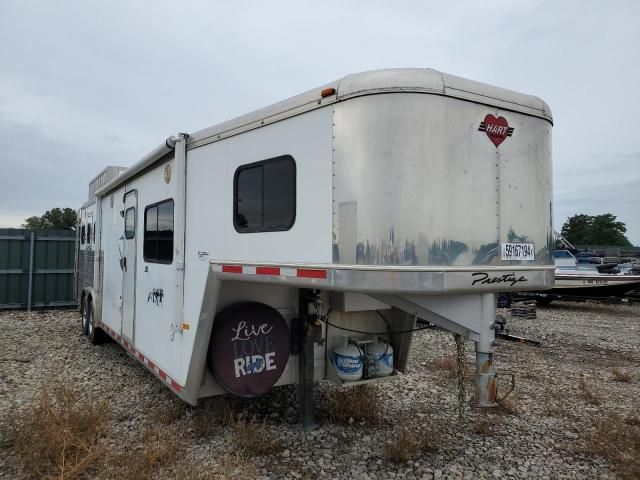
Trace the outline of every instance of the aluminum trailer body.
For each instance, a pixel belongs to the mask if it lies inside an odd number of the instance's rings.
[[[487,406],[495,403],[495,374],[492,365],[496,292],[541,290],[553,286],[551,112],[543,100],[425,69],[392,69],[355,74],[245,116],[194,133],[175,135],[96,192],[96,258],[93,286],[85,296],[91,323],[117,340],[183,399],[194,406],[201,397],[229,392],[250,397],[276,385],[299,383],[303,397],[313,379],[328,379],[347,386],[337,375],[330,354],[350,331],[389,332],[396,372],[405,370],[412,335],[410,331],[419,317],[474,340],[477,354],[476,403]]]

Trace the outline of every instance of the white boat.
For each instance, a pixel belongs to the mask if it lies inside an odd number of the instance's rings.
[[[582,264],[578,263],[575,256],[567,250],[555,250],[554,259],[556,265],[555,276],[555,285],[553,289],[543,292],[550,295],[596,297],[603,297],[622,296],[640,287],[640,275],[634,273],[637,269],[631,265],[625,265],[622,269],[616,263],[602,264]]]

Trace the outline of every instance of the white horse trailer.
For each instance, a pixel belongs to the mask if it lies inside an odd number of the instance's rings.
[[[477,363],[475,401],[480,406],[495,405],[496,385],[493,363],[496,292],[549,289],[554,280],[551,163],[552,113],[541,99],[482,84],[427,69],[392,69],[355,74],[242,117],[193,133],[173,136],[126,171],[111,166],[96,179],[109,183],[90,193],[91,201],[80,212],[84,223],[90,208],[95,257],[93,279],[78,287],[85,334],[95,343],[105,331],[187,403],[195,405],[199,398],[228,392],[243,396],[256,396],[277,385],[299,383],[302,422],[311,424],[311,390],[314,379],[328,379],[345,386],[382,380],[405,370],[413,333],[419,318],[475,341]],[[378,337],[393,354],[391,376],[378,376],[365,364],[367,345]],[[344,343],[354,346],[364,355],[338,356]]]

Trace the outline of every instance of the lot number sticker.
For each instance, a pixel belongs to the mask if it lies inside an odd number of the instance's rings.
[[[521,260],[526,261],[530,261],[534,260],[535,253],[534,244],[526,243],[501,243],[501,260],[519,261]]]

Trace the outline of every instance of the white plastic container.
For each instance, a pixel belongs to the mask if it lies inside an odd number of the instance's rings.
[[[370,377],[381,377],[391,375],[393,372],[393,348],[385,342],[379,341],[367,345],[366,352],[366,357],[368,376]]]
[[[339,378],[344,381],[356,381],[361,379],[363,374],[363,359],[362,352],[357,346],[348,343],[348,338],[344,338],[344,343],[341,345],[335,348],[332,357],[332,362],[337,372]]]

